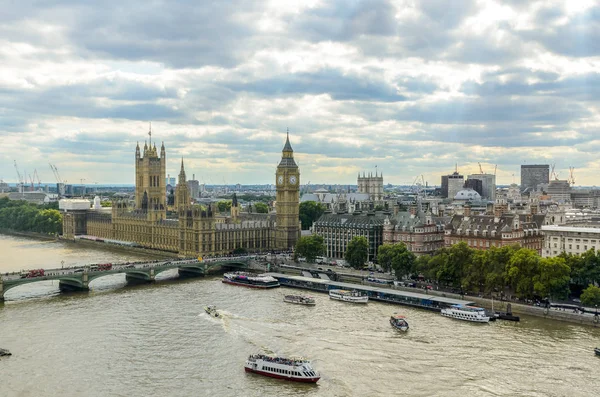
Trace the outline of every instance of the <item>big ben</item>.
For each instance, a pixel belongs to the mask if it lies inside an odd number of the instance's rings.
[[[295,246],[299,238],[300,229],[299,222],[299,194],[300,176],[299,169],[293,157],[293,151],[289,139],[289,131],[282,152],[282,158],[277,168],[276,175],[276,244],[278,249],[289,249]]]

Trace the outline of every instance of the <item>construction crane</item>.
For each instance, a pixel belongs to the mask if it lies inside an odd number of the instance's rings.
[[[551,167],[551,179],[558,180],[558,175],[555,171],[555,164],[552,164]]]
[[[568,181],[570,184],[571,185],[575,185],[574,171],[574,167],[569,167],[570,176]]]
[[[37,169],[34,169],[34,173],[33,178],[34,176],[34,181],[38,180],[37,181],[38,185],[38,190],[41,190],[41,181],[39,177],[39,174],[37,173]]]
[[[33,175],[29,174],[30,187],[30,191],[33,192],[35,190],[33,177],[31,176]]]
[[[495,165],[494,172],[494,176],[496,176],[497,169],[497,165]]]
[[[15,159],[14,162],[14,166],[17,173],[18,179],[18,184],[21,186],[18,186],[18,189],[22,194],[24,186],[24,181],[22,176],[19,170]]]
[[[478,162],[479,167],[480,171],[480,175],[481,174],[483,175],[484,173],[480,162]]]

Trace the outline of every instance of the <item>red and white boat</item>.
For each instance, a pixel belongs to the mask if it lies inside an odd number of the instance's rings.
[[[301,358],[289,358],[275,357],[258,354],[256,355],[250,355],[245,365],[245,371],[254,373],[270,377],[292,381],[308,383],[316,383],[320,378],[320,374],[313,369],[309,361]]]
[[[224,274],[222,282],[229,284],[243,286],[251,288],[259,288],[264,289],[277,287],[281,286],[277,279],[271,276],[265,275],[258,275],[250,273],[244,272],[231,272]]]

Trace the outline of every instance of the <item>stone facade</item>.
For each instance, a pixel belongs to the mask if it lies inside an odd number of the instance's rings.
[[[175,213],[167,213],[166,206],[164,163],[166,159],[164,144],[159,158],[155,149],[145,146],[143,158],[138,146],[136,150],[136,194],[134,207],[124,201],[115,201],[110,212],[102,210],[65,210],[63,214],[63,235],[67,238],[73,238],[77,235],[88,235],[100,238],[131,243],[142,247],[178,253],[183,256],[221,255],[230,253],[237,248],[244,248],[250,251],[264,251],[278,249],[289,249],[295,245],[300,235],[298,186],[299,182],[299,170],[295,164],[288,137],[283,151],[282,162],[277,170],[278,174],[286,178],[284,183],[277,184],[278,207],[277,219],[269,214],[255,214],[241,213],[237,200],[234,194],[230,216],[218,216],[215,203],[204,207],[191,204],[183,161],[175,194]]]
[[[363,213],[356,211],[352,214],[323,214],[313,225],[313,233],[323,237],[326,248],[326,256],[330,258],[343,259],[345,255],[348,243],[356,236],[362,236],[366,238],[369,243],[369,247],[368,260],[375,262],[378,248],[383,242],[383,226],[385,217],[383,213],[375,213],[373,212]]]
[[[384,199],[383,174],[378,175],[377,170],[374,176],[370,173],[367,176],[363,171],[363,175],[358,174],[357,181],[358,193],[363,193],[369,195],[369,199],[376,204],[382,204]]]
[[[428,254],[432,254],[440,248],[444,247],[444,231],[445,223],[451,218],[447,217],[434,216],[431,212],[424,213],[418,210],[416,206],[411,206],[409,212],[397,212],[392,216],[386,217],[383,229],[383,244],[404,243],[410,251],[417,255]]]
[[[449,246],[463,241],[467,243],[469,247],[481,250],[486,250],[493,246],[500,247],[516,244],[522,247],[532,249],[541,254],[543,245],[543,235],[540,229],[544,223],[545,214],[524,214],[504,213],[504,206],[496,205],[494,209],[494,214],[488,215],[471,215],[469,206],[465,206],[464,215],[454,215],[451,220],[445,227],[445,245]]]
[[[570,254],[579,255],[591,249],[600,250],[600,228],[596,227],[578,227],[566,226],[549,225],[541,227],[544,234],[544,248],[542,254],[543,257],[553,257],[559,255],[564,252]]]

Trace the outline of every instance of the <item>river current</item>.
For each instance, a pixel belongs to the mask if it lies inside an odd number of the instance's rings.
[[[127,287],[123,275],[113,275],[92,281],[90,293],[58,294],[58,282],[47,281],[14,288],[7,292],[5,304],[0,303],[0,347],[11,350],[13,356],[0,359],[0,396],[307,396],[600,396],[600,358],[594,357],[593,348],[600,345],[600,329],[523,316],[521,323],[501,322],[480,325],[444,318],[437,313],[377,302],[355,305],[331,300],[324,294],[315,294],[317,306],[308,307],[283,303],[283,295],[295,291],[285,288],[260,291],[222,284],[219,277],[179,281],[174,271],[163,273],[154,285]],[[58,242],[50,242],[0,235],[0,273],[42,267],[70,266],[77,264],[125,261],[147,259],[140,255],[94,249]],[[271,379],[243,372],[244,360],[253,353],[303,356],[312,360],[314,368],[323,375],[317,385],[307,385]],[[391,328],[388,319],[394,311],[406,315],[411,329],[405,334]],[[213,303],[224,315],[219,320],[206,315],[202,307]]]

